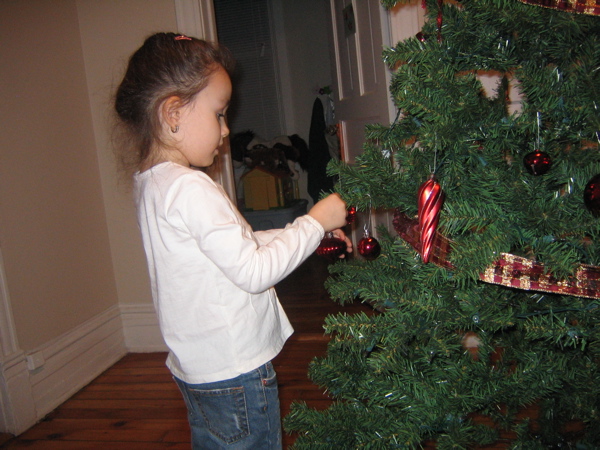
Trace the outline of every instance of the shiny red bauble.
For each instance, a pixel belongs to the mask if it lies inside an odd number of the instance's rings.
[[[368,260],[374,260],[380,255],[381,249],[379,242],[374,238],[366,234],[359,242],[357,246],[359,254]]]
[[[356,207],[352,206],[347,209],[346,223],[351,224],[355,221],[357,212]]]
[[[550,157],[547,153],[537,150],[536,150],[525,155],[523,162],[526,169],[529,173],[536,176],[545,174],[549,171],[552,165],[552,161]]]
[[[583,196],[585,205],[590,212],[595,216],[600,215],[600,173],[591,178],[585,187]]]
[[[346,251],[347,247],[346,243],[344,240],[334,237],[333,234],[329,233],[323,238],[316,251],[317,255],[322,257],[331,262],[334,262]]]

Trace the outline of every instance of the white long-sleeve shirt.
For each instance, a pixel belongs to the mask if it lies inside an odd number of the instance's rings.
[[[204,173],[167,161],[135,176],[135,197],[139,222],[148,263],[152,292],[162,334],[169,349],[167,365],[175,376],[191,384],[204,383],[229,379],[254,369],[275,357],[293,330],[278,300],[273,286],[288,275],[316,249],[325,232],[318,222],[307,215],[298,218],[284,229],[254,232],[220,186]]]

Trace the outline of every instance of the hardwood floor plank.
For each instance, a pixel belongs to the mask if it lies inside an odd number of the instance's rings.
[[[70,418],[77,419],[111,419],[116,420],[120,419],[124,420],[147,419],[167,420],[178,417],[187,424],[187,413],[184,405],[171,408],[166,408],[147,410],[141,410],[136,407],[117,409],[91,410],[92,409],[62,409],[58,412],[52,413],[51,417],[59,419],[61,418],[66,419]],[[29,433],[27,430],[24,434]]]
[[[162,450],[166,449],[175,450],[190,450],[189,438],[187,442],[169,443],[157,443],[147,442],[135,443],[127,441],[126,442],[112,441],[108,447],[106,442],[82,441],[54,441],[50,440],[36,441],[22,441],[10,443],[10,448],[25,448],[33,450]],[[0,447],[4,449],[9,447]]]
[[[175,430],[188,432],[188,425],[180,419],[165,419],[155,420],[142,419],[124,420],[72,418],[70,419],[57,419],[41,422],[27,433],[27,438],[31,440],[48,439],[70,441],[81,441],[85,440],[100,441],[162,442],[164,442],[169,432]]]

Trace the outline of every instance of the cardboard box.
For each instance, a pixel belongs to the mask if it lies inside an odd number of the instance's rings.
[[[242,180],[244,193],[245,208],[253,210],[267,210],[278,207],[284,207],[290,204],[295,199],[294,182],[288,174],[270,172],[258,166],[242,176]]]

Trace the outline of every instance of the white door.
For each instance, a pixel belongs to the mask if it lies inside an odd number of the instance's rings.
[[[332,23],[332,44],[335,60],[335,118],[340,128],[341,156],[344,161],[351,164],[355,162],[356,156],[362,153],[365,140],[365,125],[373,123],[390,124],[392,106],[388,92],[389,74],[382,60],[383,45],[389,45],[389,31],[387,13],[381,6],[379,0],[330,0]],[[350,233],[354,248],[363,236],[365,229],[375,238],[378,224],[388,222],[387,214],[378,214],[374,211],[358,214]]]
[[[392,46],[398,41],[414,35],[422,28],[424,16],[419,0],[414,0],[406,4],[400,4],[388,11],[382,7],[379,0],[330,0],[332,23],[332,47],[335,55],[336,105],[336,119],[340,127],[343,160],[351,164],[355,162],[356,156],[362,152],[365,141],[365,125],[375,123],[387,125],[395,118],[396,113],[389,91],[391,73],[382,60],[383,46]],[[377,237],[376,227],[382,224],[391,230],[392,214],[388,211],[373,211],[369,214],[359,214],[352,230],[352,238],[355,248],[357,243],[363,236],[365,225],[373,236]]]
[[[342,143],[342,157],[346,162],[353,163],[356,156],[361,153],[365,139],[364,129],[366,124],[377,123],[390,124],[390,107],[387,70],[382,60],[382,52],[384,43],[383,32],[387,33],[385,45],[389,45],[387,12],[381,7],[379,0],[330,0],[331,11],[336,74],[336,119],[339,124]]]

